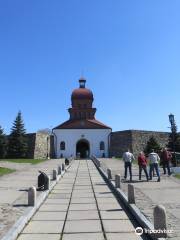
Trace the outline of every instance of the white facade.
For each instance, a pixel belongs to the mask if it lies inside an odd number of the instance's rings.
[[[67,158],[71,156],[75,157],[77,154],[77,144],[80,140],[84,140],[88,142],[89,146],[89,154],[87,155],[91,156],[94,155],[98,157],[102,157],[104,154],[104,157],[108,157],[109,151],[109,139],[111,131],[111,129],[54,129],[53,131],[54,135],[55,153],[57,158],[63,157],[67,157]],[[104,150],[100,150],[100,143],[104,141]],[[65,144],[65,149],[63,150],[62,151],[60,146],[63,141]]]

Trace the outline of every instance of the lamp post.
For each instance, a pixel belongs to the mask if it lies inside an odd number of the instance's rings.
[[[172,113],[170,114],[169,115],[169,121],[171,125],[172,140],[173,155],[175,162],[175,167],[177,165],[176,161],[175,146],[175,141],[176,127],[174,116]]]

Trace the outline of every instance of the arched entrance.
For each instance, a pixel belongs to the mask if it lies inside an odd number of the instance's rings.
[[[79,140],[76,145],[76,155],[80,157],[81,158],[88,158],[90,153],[90,149],[89,142],[87,140],[83,139],[81,140]]]

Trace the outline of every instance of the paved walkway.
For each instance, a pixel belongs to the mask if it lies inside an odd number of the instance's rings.
[[[129,219],[102,178],[91,160],[76,160],[60,181],[59,181],[40,208],[18,238],[18,240],[40,240],[44,239],[49,240],[117,240],[121,239],[126,240],[142,239],[135,235],[134,230],[135,226],[132,219]]]
[[[133,164],[133,184],[135,188],[136,204],[150,221],[153,222],[153,209],[155,205],[160,204],[164,205],[166,209],[167,213],[167,217],[168,229],[174,231],[170,235],[170,239],[175,240],[180,240],[180,180],[176,179],[173,176],[169,177],[166,175],[162,174],[162,168],[161,171],[161,182],[156,182],[158,177],[154,177],[152,181],[147,182],[144,173],[143,174],[142,181],[139,181],[138,176],[138,166]],[[124,173],[124,166],[123,161],[116,159],[100,159],[103,164],[104,171],[107,167],[112,169],[113,175],[113,179],[115,174],[120,174],[123,179]],[[127,182],[122,182],[121,186],[123,191],[127,193]]]
[[[52,170],[53,168],[57,169],[58,164],[64,163],[64,159],[57,159],[55,160],[50,160],[40,163],[36,165],[20,163],[14,163],[10,162],[0,161],[0,166],[14,169],[18,170],[16,172],[0,177],[0,240],[5,234],[20,217],[28,207],[27,206],[27,191],[24,191],[31,186],[37,186],[37,178],[39,174],[38,171],[39,170],[46,172],[48,175],[52,175]]]

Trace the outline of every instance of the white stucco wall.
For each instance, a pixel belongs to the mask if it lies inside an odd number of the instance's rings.
[[[102,157],[103,152],[107,158],[109,154],[109,136],[111,132],[111,129],[54,129],[53,132],[55,136],[55,149],[56,157],[59,158],[62,153],[64,157],[76,156],[76,145],[78,141],[82,139],[86,139],[89,142],[90,146],[90,156],[94,155],[98,157]],[[65,150],[60,150],[60,142],[61,142],[64,141],[66,145],[66,146]],[[105,149],[104,151],[100,150],[100,141],[104,141],[105,145]]]

